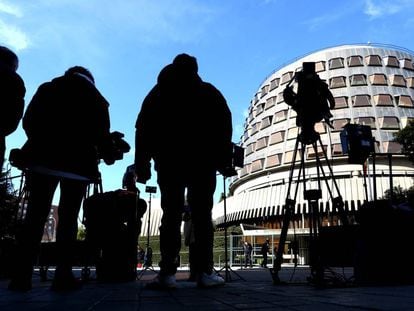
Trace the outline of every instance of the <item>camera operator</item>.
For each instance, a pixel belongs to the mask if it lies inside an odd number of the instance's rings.
[[[188,202],[191,207],[195,241],[195,261],[197,269],[198,287],[210,287],[224,284],[224,280],[213,271],[213,229],[211,213],[216,182],[216,170],[222,171],[232,163],[232,147],[231,140],[232,132],[231,113],[223,96],[214,86],[201,80],[197,72],[198,66],[195,58],[186,54],[180,54],[159,73],[157,85],[152,89],[143,102],[136,124],[135,167],[138,181],[144,183],[150,178],[150,160],[154,159],[161,195],[161,207],[163,211],[160,230],[160,249],[161,253],[160,272],[158,279],[153,283],[154,287],[171,288],[176,286],[175,274],[177,269],[176,262],[181,246],[180,229],[186,189]]]
[[[5,143],[5,138],[13,132],[15,131],[23,114],[24,106],[24,98],[26,91],[23,80],[21,78],[16,72],[18,65],[18,58],[16,54],[6,47],[0,45],[0,92],[1,96],[0,113],[0,172],[2,172],[6,146]]]
[[[52,286],[53,290],[72,290],[80,287],[80,283],[72,274],[73,255],[77,232],[77,219],[81,204],[88,184],[94,182],[99,178],[97,149],[108,141],[110,135],[109,104],[95,86],[92,74],[84,67],[77,66],[67,69],[65,74],[41,85],[30,102],[23,118],[23,127],[28,138],[22,149],[28,170],[26,180],[29,193],[26,215],[17,238],[18,247],[11,281],[9,285],[10,290],[26,291],[30,289],[33,265],[41,242],[44,227],[56,188],[60,183],[60,195],[56,243],[57,249],[57,265]]]

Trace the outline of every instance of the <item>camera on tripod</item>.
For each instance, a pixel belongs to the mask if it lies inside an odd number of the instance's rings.
[[[296,72],[295,74],[284,90],[283,95],[285,102],[295,110],[297,114],[296,125],[302,129],[302,134],[311,141],[316,135],[314,128],[315,123],[324,119],[328,126],[333,127],[330,121],[332,115],[329,110],[335,108],[335,100],[327,85],[318,75],[315,70],[315,62],[303,62],[301,71]],[[293,83],[296,83],[297,92],[295,94]]]

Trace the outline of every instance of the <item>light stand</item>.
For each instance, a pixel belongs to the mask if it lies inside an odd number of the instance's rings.
[[[233,270],[229,264],[228,259],[228,250],[227,243],[228,245],[227,234],[227,224],[226,197],[226,182],[225,184],[226,177],[227,176],[223,175],[223,197],[224,217],[224,222],[225,226],[224,231],[224,240],[225,260],[225,265],[218,271],[220,272],[224,270],[225,274],[225,281],[228,282],[232,280],[231,273],[231,272],[234,274],[239,278],[237,279],[246,280],[243,278]]]
[[[223,192],[224,222],[224,235],[225,263],[224,267],[219,270],[219,272],[224,270],[225,274],[225,281],[228,282],[231,280],[231,272],[236,275],[240,279],[245,280],[233,270],[229,264],[228,255],[228,248],[227,243],[228,245],[227,234],[227,221],[226,198],[226,177],[229,177],[237,175],[235,168],[237,167],[242,168],[244,165],[244,148],[233,143],[232,144],[232,164],[230,168],[225,170],[222,174],[223,178]]]
[[[144,261],[144,266],[137,277],[137,279],[140,279],[145,272],[145,271],[149,270],[155,272],[156,272],[153,267],[152,264],[152,250],[150,246],[150,233],[151,213],[151,206],[152,194],[155,193],[157,188],[153,186],[147,186],[145,191],[150,194],[149,195],[148,213],[147,224],[147,238],[146,251],[145,255],[146,259]]]

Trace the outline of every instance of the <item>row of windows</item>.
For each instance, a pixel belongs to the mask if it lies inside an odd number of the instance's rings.
[[[390,84],[391,86],[406,87],[414,88],[414,77],[410,77],[406,79],[401,75],[389,75],[389,83],[385,74],[378,73],[370,75],[367,80],[367,76],[363,74],[358,74],[349,76],[348,81],[350,86],[361,86],[368,85],[368,80],[371,85],[386,85]],[[347,86],[346,81],[347,80],[345,76],[337,76],[329,79],[329,88],[333,89]]]
[[[388,83],[393,86],[414,88],[414,77],[405,78],[401,75],[392,75],[388,78],[383,74],[374,74],[367,77],[371,85],[376,85],[381,86],[388,85]],[[262,112],[276,105],[284,102],[283,92],[281,92],[275,96],[269,97],[266,101],[261,103],[256,106],[256,116]],[[366,75],[362,74],[357,74],[349,77],[349,82],[350,86],[362,86],[367,85],[367,79]],[[339,77],[334,77],[329,80],[329,87],[332,89],[346,87],[346,77],[342,76],[337,76]],[[253,111],[254,107],[250,105],[250,109],[249,118],[252,119],[253,117]]]
[[[335,109],[341,109],[349,107],[349,106],[356,107],[383,106],[388,106],[392,107],[395,105],[399,107],[410,108],[414,107],[414,102],[410,95],[401,95],[393,96],[389,94],[378,94],[371,96],[367,94],[353,95],[349,98],[346,96],[335,97]],[[287,120],[288,114],[288,109],[277,111],[274,115],[266,116],[260,121],[252,125],[251,130],[254,133],[271,125],[277,123]],[[275,105],[277,101],[275,96],[270,100],[257,106],[256,113],[254,116],[252,111],[248,118],[248,122],[252,121],[256,117],[266,110]],[[291,109],[291,118],[295,117],[296,113]]]
[[[282,165],[282,153],[276,153],[278,154],[268,155],[267,157],[258,159],[250,163],[244,165],[244,166],[240,171],[240,178],[248,174],[253,173],[260,171],[264,169],[268,169]],[[387,141],[382,143],[382,152],[389,153],[397,153],[401,152],[401,145],[395,142],[391,141]],[[315,158],[317,154],[319,157],[323,156],[323,151],[320,146],[318,146],[316,153],[312,146],[308,146],[305,153],[306,159],[310,160]],[[342,156],[343,154],[342,148],[341,144],[331,144],[331,152],[332,156]],[[293,162],[294,151],[292,150],[284,153],[284,165]],[[301,156],[300,151],[296,155],[296,161],[299,161]],[[327,145],[324,145],[325,153],[327,150]],[[379,146],[375,146],[379,150]]]
[[[246,156],[254,152],[265,148],[269,146],[284,142],[286,137],[288,140],[292,139],[296,139],[299,132],[299,127],[293,127],[287,130],[278,131],[273,133],[268,136],[261,137],[258,140],[247,145],[245,152]],[[354,123],[369,126],[374,129],[378,128],[382,130],[400,130],[400,123],[398,118],[393,116],[379,117],[376,122],[375,117],[368,116],[366,117],[360,117],[354,119]],[[332,132],[338,132],[342,130],[344,126],[351,121],[349,118],[342,118],[338,119],[334,119],[332,123],[333,127]],[[326,133],[326,129],[323,123],[320,122],[315,125],[315,129],[318,133],[322,134]],[[246,137],[248,137],[248,133],[246,133]]]
[[[343,68],[345,68],[345,64],[349,67],[353,67],[364,66],[364,64],[368,66],[382,66],[384,65],[388,67],[401,68],[408,70],[414,70],[414,65],[412,60],[407,58],[399,59],[395,56],[386,56],[382,58],[378,55],[369,55],[364,57],[360,55],[354,55],[346,58],[340,57],[333,58],[328,60],[328,62],[322,61],[315,62],[315,70],[317,73],[321,72],[326,71],[326,63],[328,63],[329,70]],[[268,92],[274,90],[280,85],[287,83],[292,79],[294,75],[294,71],[288,71],[290,72],[283,73],[281,77],[276,78],[270,81],[270,84],[264,85],[261,89],[260,94],[260,98],[264,97]],[[258,93],[254,100],[255,103],[259,100]]]

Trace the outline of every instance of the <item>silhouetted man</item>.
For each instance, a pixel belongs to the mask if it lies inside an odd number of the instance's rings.
[[[213,229],[211,217],[216,180],[216,170],[222,171],[231,166],[231,142],[232,132],[231,113],[222,94],[212,85],[202,81],[197,72],[198,66],[195,58],[186,54],[180,54],[160,72],[157,85],[149,92],[142,105],[136,124],[136,142],[135,165],[138,182],[145,183],[150,177],[150,160],[154,159],[161,195],[161,205],[163,212],[160,230],[160,249],[161,253],[160,272],[156,283],[162,287],[172,288],[176,286],[175,273],[177,268],[175,260],[179,254],[181,241],[180,230],[185,189],[187,188],[188,204],[191,206],[195,240],[195,258],[198,275],[198,287],[210,287],[224,284],[224,280],[213,272]]]
[[[24,98],[26,90],[22,79],[16,72],[18,65],[18,58],[16,54],[6,47],[0,45],[0,164],[1,162],[0,171],[2,171],[4,162],[6,145],[5,142],[6,137],[15,131],[23,114],[24,106]]]
[[[109,104],[96,88],[92,74],[85,68],[77,66],[68,69],[64,75],[41,85],[33,97],[23,118],[23,126],[28,139],[22,149],[25,156],[28,169],[27,186],[30,193],[22,230],[17,237],[18,249],[13,276],[9,286],[10,290],[27,290],[31,289],[32,266],[36,256],[56,188],[60,183],[60,198],[58,210],[58,220],[56,241],[58,261],[52,286],[54,290],[71,290],[79,287],[79,280],[75,279],[72,273],[74,246],[77,234],[77,219],[82,200],[85,194],[87,185],[99,179],[97,149],[107,141],[110,134],[110,124],[108,108]]]

